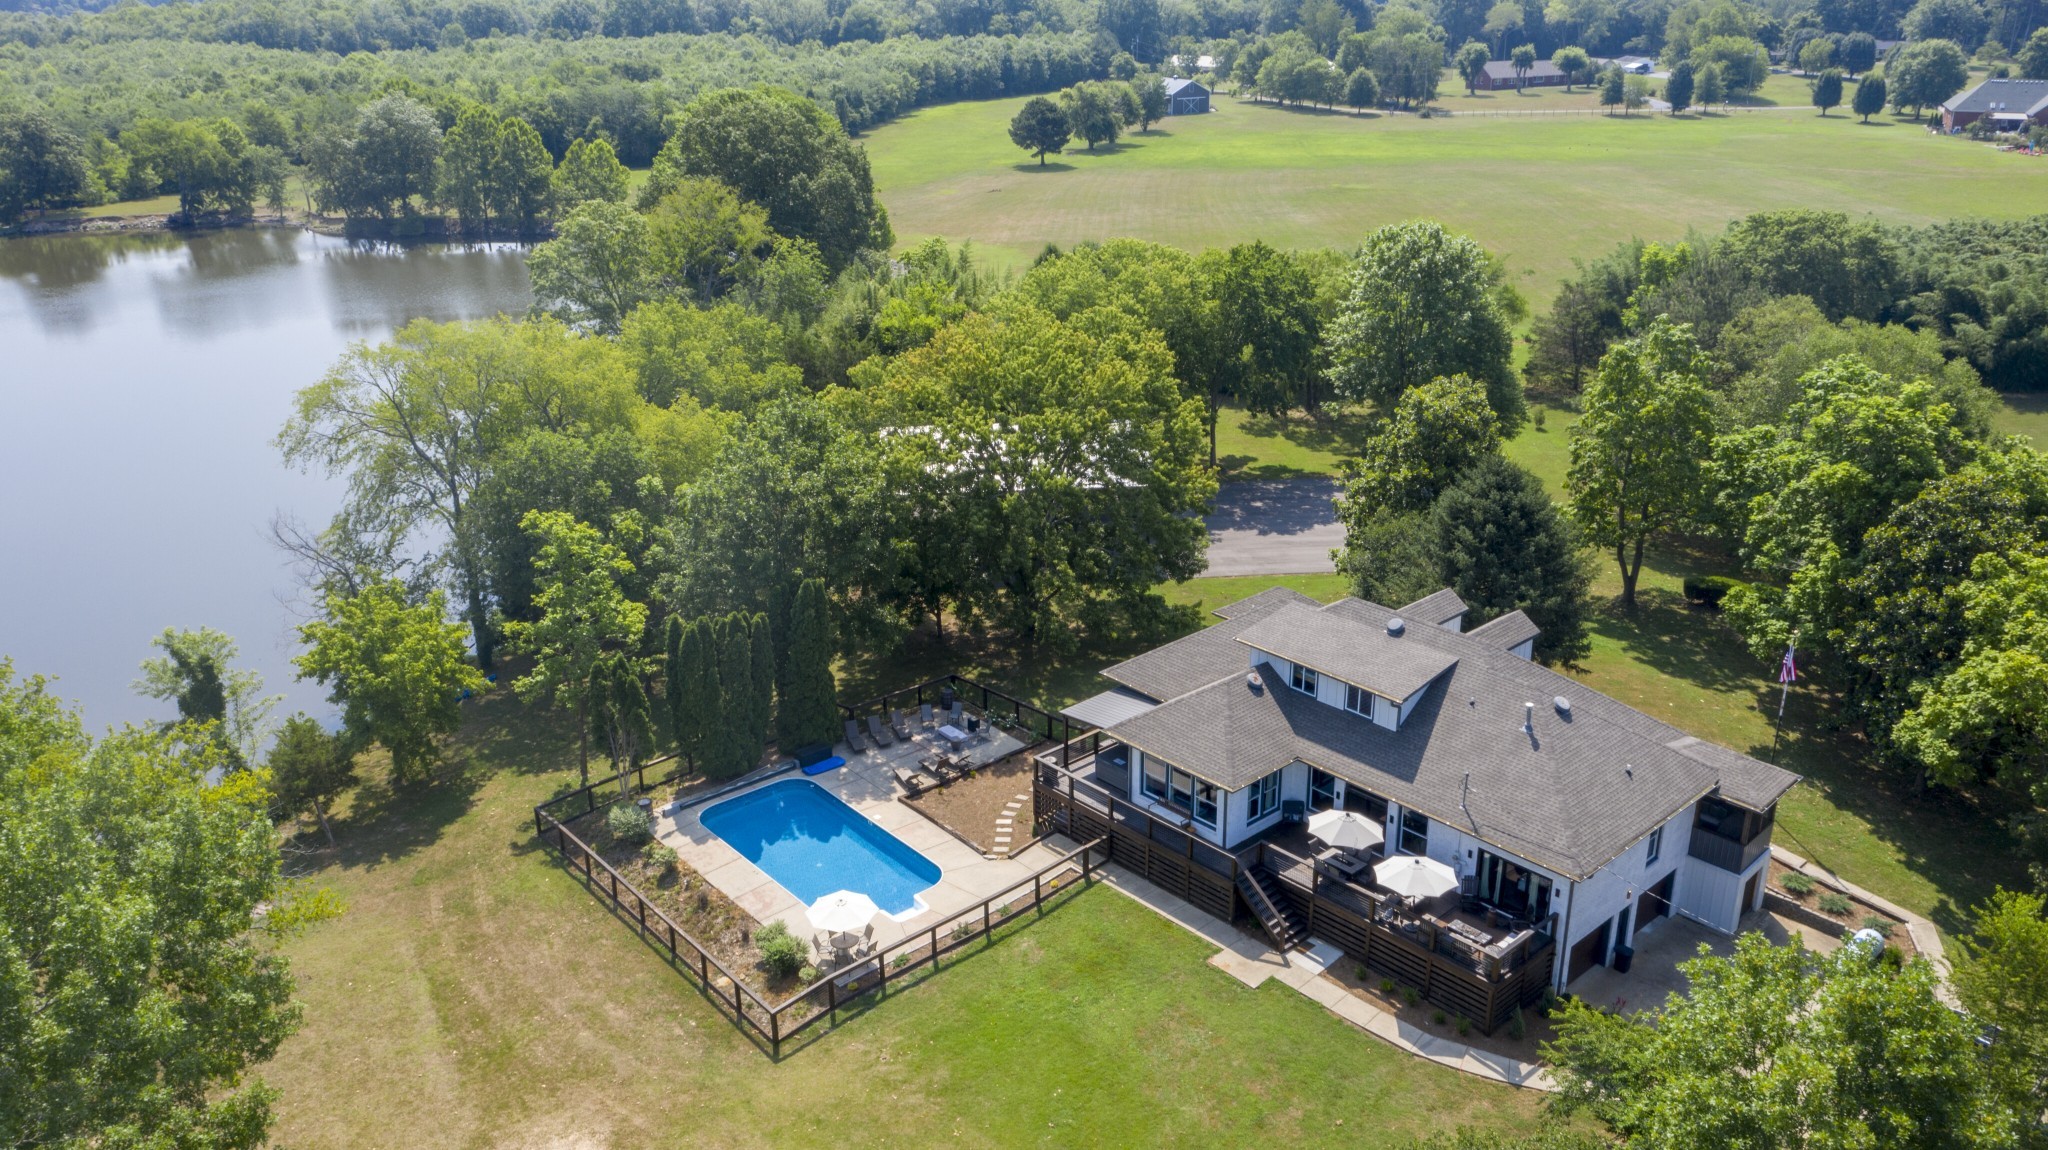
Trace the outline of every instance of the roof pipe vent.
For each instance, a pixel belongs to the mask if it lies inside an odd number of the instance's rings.
[[[1393,617],[1387,621],[1385,629],[1387,634],[1391,637],[1400,637],[1405,633],[1406,623],[1401,617]]]
[[[1556,696],[1553,700],[1554,707],[1560,716],[1568,722],[1572,717],[1572,707],[1569,699],[1563,696]]]
[[[1525,722],[1522,729],[1526,733],[1533,733],[1533,718],[1535,706],[1534,702],[1525,702]]]
[[[1259,675],[1255,672],[1249,672],[1246,677],[1246,685],[1252,694],[1258,695],[1263,693],[1263,684]]]

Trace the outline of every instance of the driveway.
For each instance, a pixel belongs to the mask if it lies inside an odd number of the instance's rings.
[[[1208,576],[1320,573],[1336,570],[1329,552],[1343,543],[1343,529],[1337,519],[1333,500],[1342,489],[1334,478],[1314,477],[1297,479],[1237,481],[1222,484],[1206,522],[1209,529]]]

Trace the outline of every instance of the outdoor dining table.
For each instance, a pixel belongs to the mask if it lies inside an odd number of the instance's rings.
[[[1368,865],[1365,861],[1346,851],[1333,849],[1324,852],[1318,859],[1347,879],[1356,878]]]
[[[957,750],[963,748],[968,741],[968,734],[952,724],[945,724],[937,728],[937,733]]]

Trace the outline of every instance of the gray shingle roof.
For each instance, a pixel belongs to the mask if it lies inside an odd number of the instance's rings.
[[[1399,615],[1408,621],[1438,626],[1467,614],[1469,607],[1455,591],[1447,587],[1398,609]]]
[[[1195,93],[1206,94],[1208,90],[1203,86],[1194,80],[1182,78],[1167,78],[1164,82],[1164,91],[1170,96],[1179,94],[1185,89],[1193,89]]]
[[[1224,619],[1231,619],[1250,614],[1262,613],[1281,605],[1292,603],[1318,609],[1323,605],[1313,598],[1287,587],[1275,586],[1238,601],[1215,608],[1212,613]]]
[[[1511,651],[1514,647],[1540,636],[1541,630],[1525,613],[1518,609],[1475,628],[1469,633],[1473,638],[1481,640],[1502,651]]]
[[[1456,656],[1412,637],[1420,631],[1437,629],[1430,625],[1407,627],[1400,636],[1389,635],[1384,625],[1375,628],[1356,625],[1334,626],[1324,611],[1290,604],[1269,612],[1235,636],[1238,642],[1308,667],[1397,702],[1408,698],[1457,662]]]
[[[1495,81],[1516,81],[1517,77],[1512,61],[1491,61],[1485,65],[1484,73]],[[1549,61],[1538,60],[1533,64],[1526,74],[1526,80],[1563,76],[1562,71]]]
[[[1734,751],[1702,741],[1531,661],[1512,656],[1477,632],[1460,634],[1431,627],[1410,629],[1402,641],[1436,648],[1455,665],[1425,691],[1399,730],[1390,731],[1289,689],[1267,665],[1257,669],[1263,689],[1249,689],[1240,632],[1202,645],[1181,640],[1118,667],[1153,659],[1144,673],[1157,682],[1200,682],[1166,698],[1164,705],[1111,727],[1108,734],[1230,790],[1298,759],[1567,876],[1587,877],[1674,813],[1711,791],[1752,809],[1766,809],[1797,781],[1798,776]],[[1327,634],[1380,634],[1394,610],[1351,597],[1311,612]],[[1251,626],[1295,605],[1237,614],[1203,635]],[[1534,738],[1522,731],[1525,702],[1537,703]],[[1555,695],[1572,701],[1569,720],[1554,708]],[[1171,675],[1158,665],[1182,663]]]
[[[1946,111],[1987,114],[1995,110],[2001,113],[2031,116],[2048,108],[2048,80],[2012,79],[1987,79],[1968,91],[1952,97],[1940,105]]]
[[[1249,653],[1234,640],[1242,630],[1283,606],[1305,604],[1311,608],[1320,606],[1315,600],[1286,588],[1273,588],[1216,609],[1224,621],[1102,670],[1102,676],[1161,702],[1179,696],[1233,672],[1241,673],[1249,667]]]

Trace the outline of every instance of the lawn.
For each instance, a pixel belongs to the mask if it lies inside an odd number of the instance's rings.
[[[2001,396],[2001,405],[1993,418],[1994,430],[2001,434],[2025,436],[2030,439],[2037,448],[2048,449],[2048,393],[2006,393]]]
[[[1554,498],[1561,500],[1565,497],[1565,483],[1569,460],[1569,432],[1579,419],[1579,414],[1563,408],[1552,407],[1531,402],[1532,415],[1541,409],[1542,427],[1537,427],[1533,419],[1502,447],[1507,458],[1538,476],[1550,490]]]
[[[1691,228],[1715,230],[1755,210],[1822,205],[1900,223],[1976,214],[2006,218],[2033,210],[2040,162],[1883,120],[1865,126],[1844,113],[1825,118],[1794,111],[1687,117],[1374,117],[1281,108],[1220,98],[1210,115],[1178,118],[1092,153],[1078,146],[1041,168],[1008,142],[1006,128],[1018,100],[961,103],[923,109],[866,135],[877,187],[903,244],[934,235],[973,242],[996,264],[1017,268],[1051,244],[1128,235],[1197,249],[1258,239],[1286,247],[1347,246],[1375,225],[1420,217],[1439,219],[1504,256],[1514,280],[1541,311],[1576,259],[1595,257],[1630,236],[1675,240]]]
[[[1363,407],[1327,406],[1314,414],[1292,411],[1284,421],[1228,405],[1220,410],[1217,431],[1217,459],[1226,481],[1232,478],[1274,479],[1308,475],[1337,475],[1343,460],[1357,457],[1367,432],[1367,412]]]
[[[496,697],[457,748],[450,781],[414,794],[367,788],[335,823],[343,848],[294,860],[346,901],[348,910],[290,945],[307,1022],[262,1074],[283,1092],[275,1141],[296,1147],[957,1146],[1316,1143],[1341,1124],[1384,1144],[1464,1122],[1494,1128],[1528,1126],[1539,1099],[1400,1054],[1275,982],[1254,992],[1206,964],[1208,946],[1110,890],[1087,891],[774,1062],[746,1039],[533,842],[529,807],[574,777],[566,738]]]

